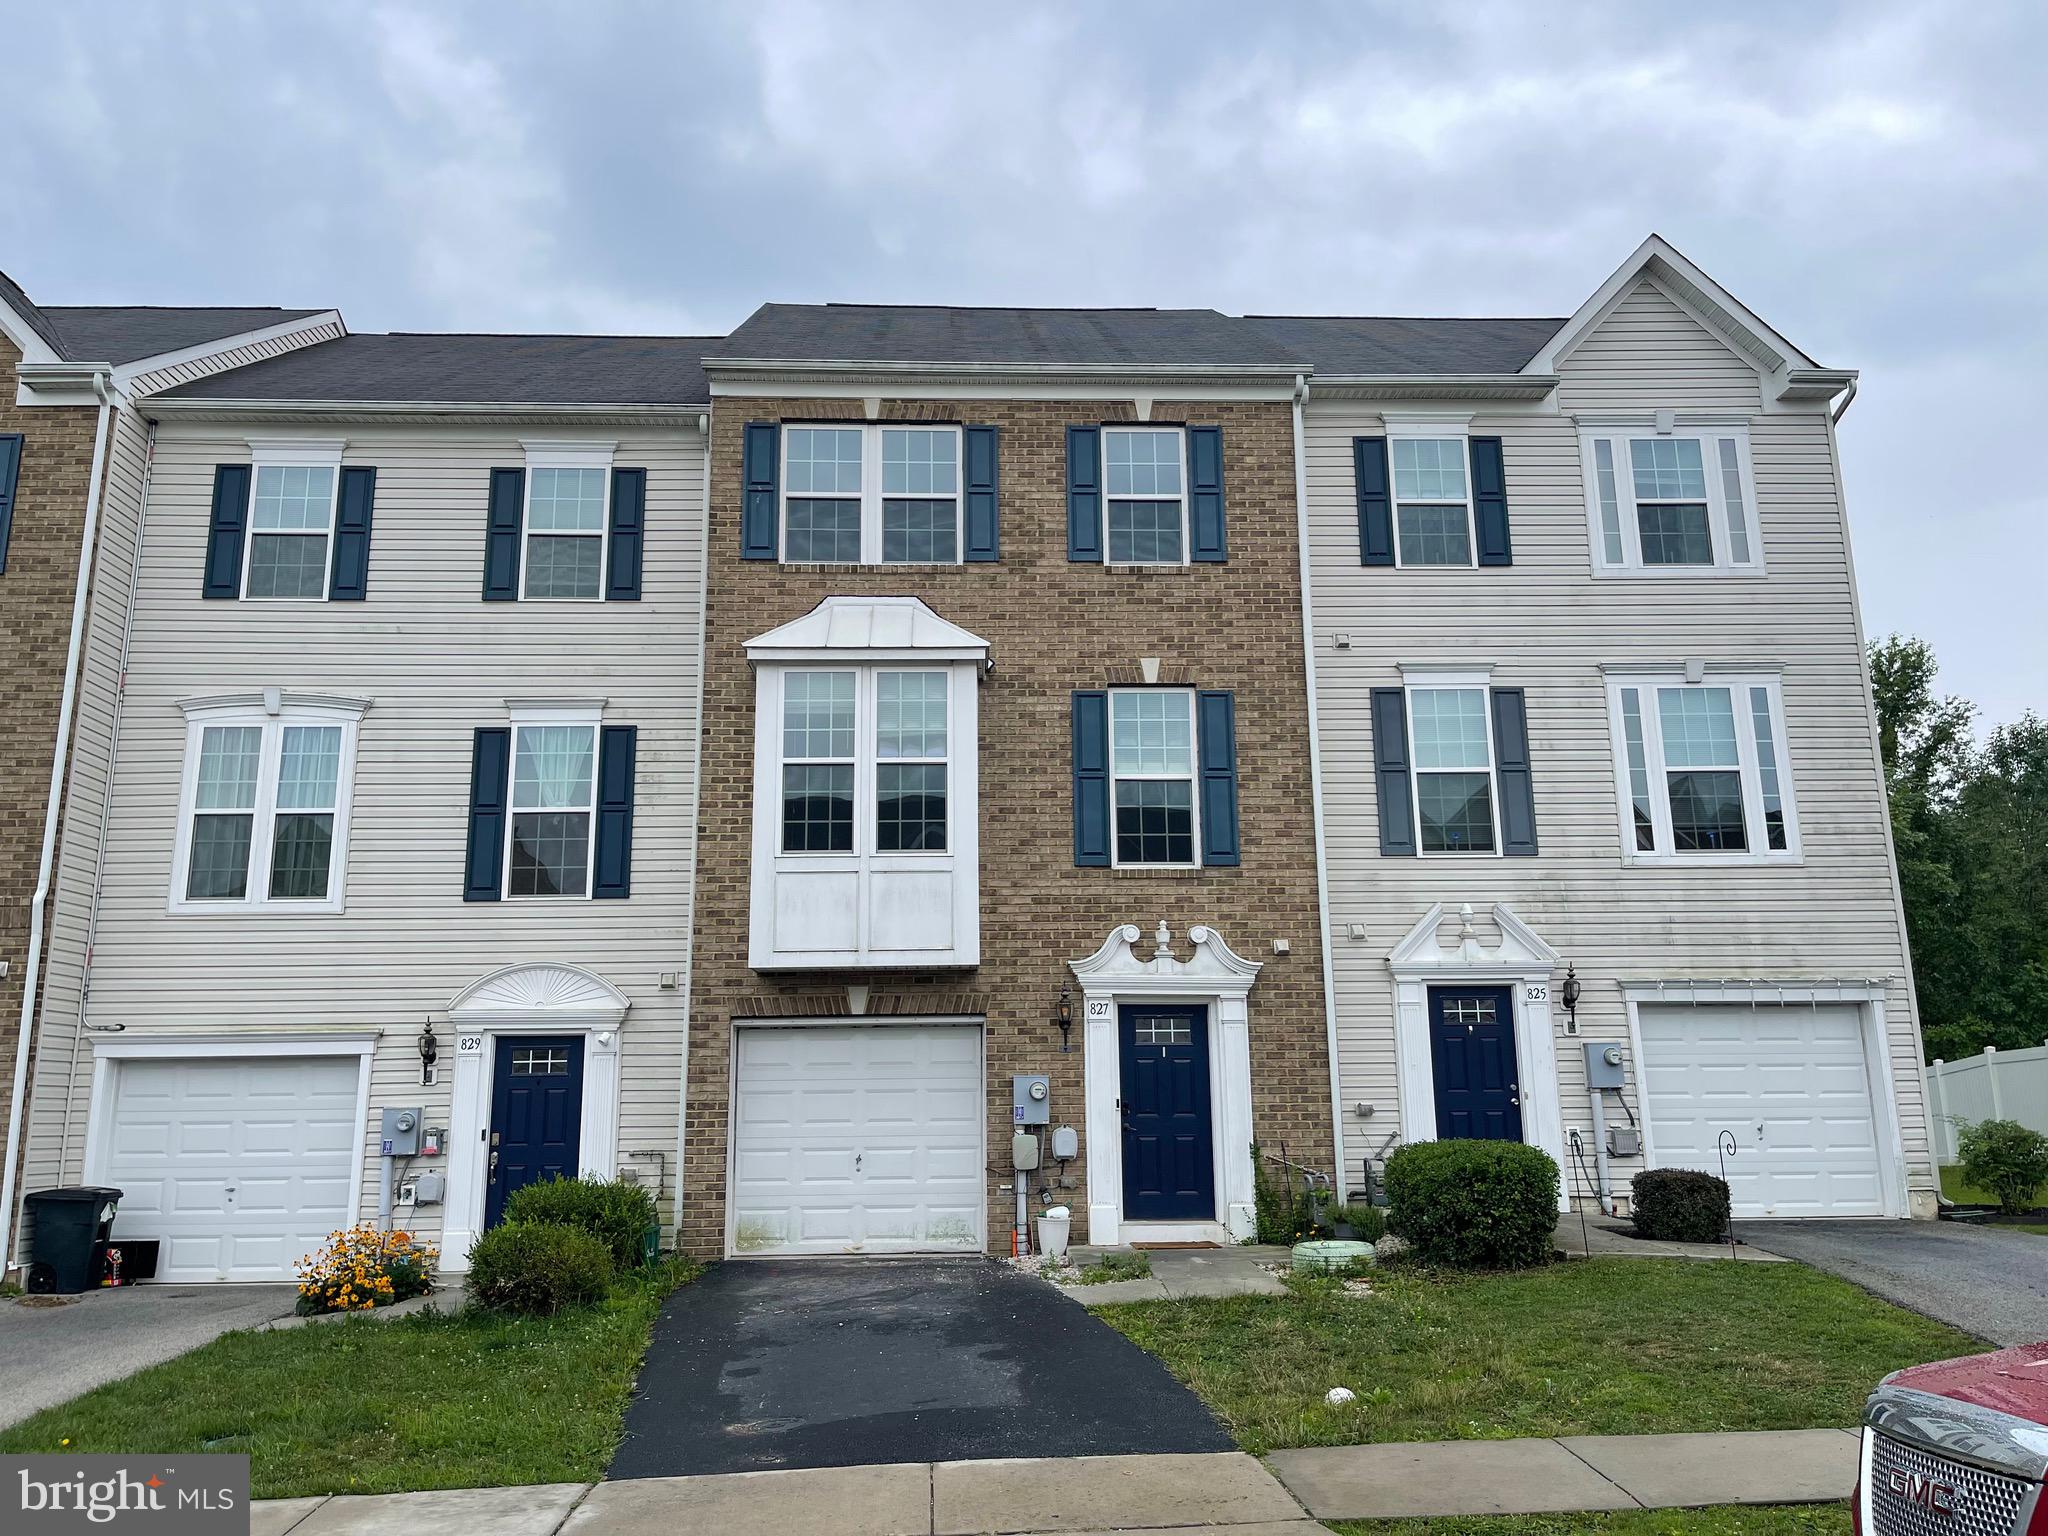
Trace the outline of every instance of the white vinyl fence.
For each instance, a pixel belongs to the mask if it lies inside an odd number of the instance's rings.
[[[1944,1165],[1958,1161],[1957,1140],[1959,1124],[1988,1119],[2010,1119],[2048,1135],[2048,1044],[2004,1053],[1988,1046],[1982,1054],[1954,1062],[1934,1061],[1927,1074],[1935,1119],[1934,1135],[1937,1160]]]

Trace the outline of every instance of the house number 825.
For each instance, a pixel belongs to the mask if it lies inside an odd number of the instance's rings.
[[[1548,998],[1548,988],[1546,984],[1530,984],[1525,986],[1525,1001],[1532,1003],[1546,1002]]]

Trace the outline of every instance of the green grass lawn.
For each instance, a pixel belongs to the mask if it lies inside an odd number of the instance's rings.
[[[1968,1183],[1959,1165],[1946,1165],[1939,1169],[1942,1191],[1950,1201],[1960,1204],[1997,1204],[1995,1196]],[[1997,1223],[1999,1229],[2048,1236],[2048,1223]]]
[[[663,1296],[699,1271],[685,1259],[620,1282],[605,1303],[550,1319],[504,1319],[474,1308],[452,1317],[430,1311],[385,1321],[358,1317],[275,1332],[241,1331],[37,1415],[0,1434],[0,1452],[249,1453],[254,1498],[597,1480],[616,1446],[629,1392]]]
[[[1984,1349],[1970,1337],[1871,1297],[1846,1283],[1797,1264],[1613,1259],[1564,1263],[1521,1273],[1457,1276],[1404,1268],[1378,1272],[1372,1297],[1349,1297],[1335,1282],[1296,1279],[1287,1296],[1121,1305],[1095,1313],[1159,1357],[1219,1414],[1248,1452],[1308,1445],[1560,1435],[1782,1429],[1855,1425],[1868,1390],[1891,1369]],[[1321,1398],[1337,1384],[1357,1392],[1359,1403],[1332,1410]]]
[[[1514,1517],[1476,1517],[1384,1522],[1332,1522],[1329,1528],[1346,1536],[1732,1536],[1847,1536],[1851,1526],[1846,1504],[1775,1507],[1726,1506],[1706,1509],[1620,1512]]]

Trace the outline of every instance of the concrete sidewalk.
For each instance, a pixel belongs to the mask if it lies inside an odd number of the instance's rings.
[[[1057,1285],[1059,1292],[1089,1308],[1132,1302],[1254,1295],[1285,1295],[1287,1287],[1266,1265],[1288,1265],[1292,1251],[1284,1246],[1245,1245],[1223,1248],[1146,1250],[1153,1272],[1147,1277],[1089,1285],[1069,1283]],[[1084,1268],[1114,1250],[1077,1245],[1069,1255],[1077,1268]]]

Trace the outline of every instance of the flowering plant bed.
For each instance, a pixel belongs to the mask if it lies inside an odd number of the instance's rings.
[[[332,1234],[323,1250],[300,1260],[297,1311],[304,1316],[341,1311],[367,1311],[431,1291],[438,1250],[402,1231],[381,1232],[368,1222]]]

